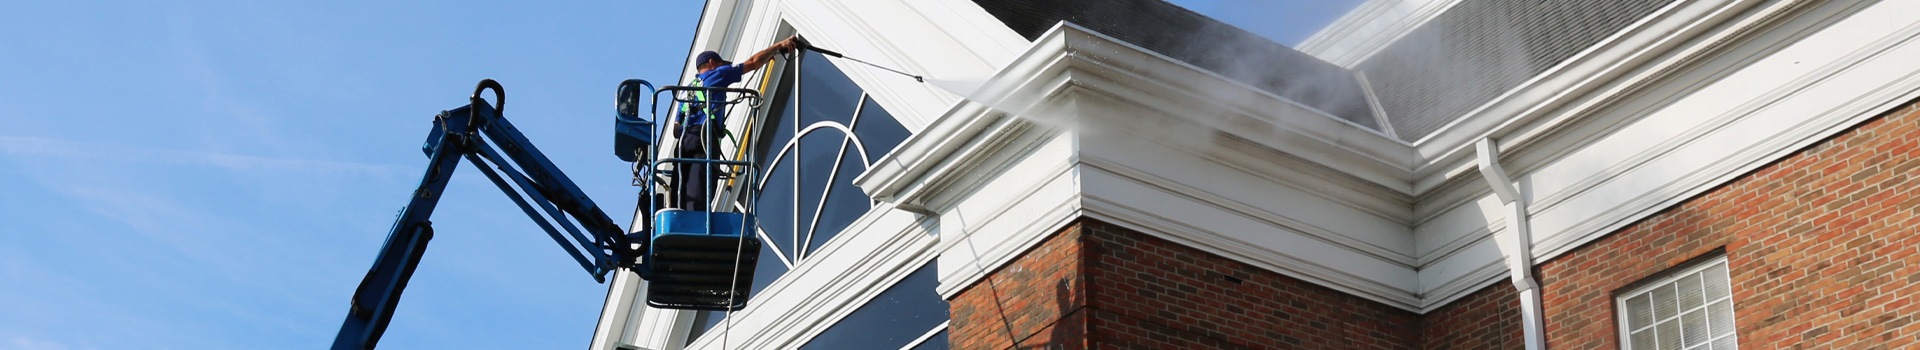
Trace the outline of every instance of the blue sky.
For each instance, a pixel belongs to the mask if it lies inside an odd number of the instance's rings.
[[[1363,0],[1167,0],[1183,7],[1233,25],[1291,47],[1296,45],[1359,5]]]
[[[627,223],[633,198],[626,165],[611,155],[610,119],[613,85],[626,77],[666,81],[677,75],[699,13],[698,1],[614,1],[495,4],[460,2],[316,2],[203,1],[179,2],[12,1],[0,5],[0,349],[229,349],[318,348],[329,344],[346,310],[346,303],[424,167],[420,147],[434,113],[461,105],[479,78],[498,79],[512,101],[505,114],[616,219]],[[382,344],[382,348],[575,348],[587,344],[606,286],[594,282],[477,172],[458,171],[434,217],[437,234]],[[1296,10],[1283,11],[1264,1],[1175,1],[1292,45],[1358,2],[1288,1]]]

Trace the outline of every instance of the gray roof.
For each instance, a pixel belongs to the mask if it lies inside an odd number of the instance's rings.
[[[1403,140],[1416,142],[1468,113],[1674,1],[1665,0],[1463,0],[1349,70],[1273,42],[1262,37],[1161,0],[973,0],[1007,26],[1031,41],[1059,22],[1067,21],[1302,103],[1354,123],[1379,130],[1390,130]],[[1385,116],[1375,116],[1354,71],[1363,72]]]
[[[1363,72],[1398,136],[1407,141],[1414,141],[1431,134],[1482,105],[1655,11],[1673,0],[1463,0],[1358,65],[1357,69]]]

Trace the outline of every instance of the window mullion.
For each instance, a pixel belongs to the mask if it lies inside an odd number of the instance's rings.
[[[853,114],[849,120],[845,134],[838,151],[821,195],[817,202],[816,210],[810,221],[808,234],[800,245],[802,251],[810,251],[812,238],[817,231],[818,224],[834,188],[840,168],[840,164],[844,162],[846,150],[851,139],[856,137],[852,132],[859,122],[859,116],[867,99],[867,94],[863,92],[856,104]]]

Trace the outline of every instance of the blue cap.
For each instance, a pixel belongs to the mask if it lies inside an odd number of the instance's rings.
[[[697,56],[694,62],[696,66],[702,65],[711,60],[716,60],[720,61],[724,64],[728,62],[721,58],[721,57],[716,51],[704,51]]]

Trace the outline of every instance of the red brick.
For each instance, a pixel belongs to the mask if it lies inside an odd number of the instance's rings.
[[[1835,136],[1540,265],[1550,349],[1616,349],[1619,338],[1612,302],[1623,288],[1696,258],[1722,250],[1728,259],[1735,297],[1736,332],[1745,348],[1901,348],[1914,345],[1920,334],[1920,323],[1909,322],[1920,312],[1909,297],[1920,293],[1920,255],[1905,253],[1920,243],[1912,194],[1920,185],[1907,180],[1920,158],[1920,147],[1911,141],[1920,119],[1913,108],[1903,108]],[[1597,264],[1617,269],[1590,269]]]

